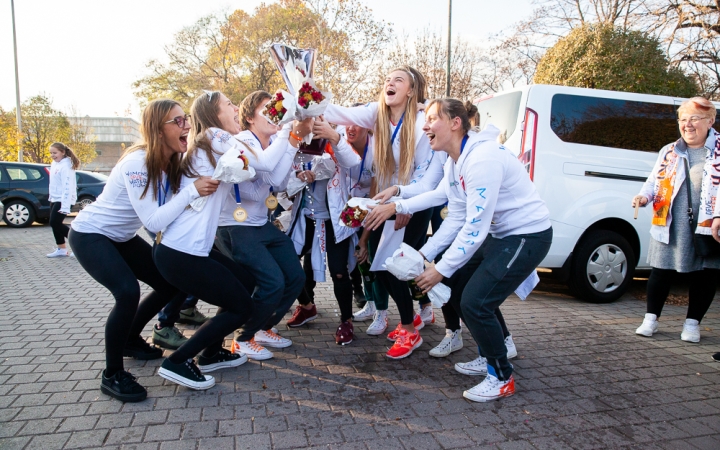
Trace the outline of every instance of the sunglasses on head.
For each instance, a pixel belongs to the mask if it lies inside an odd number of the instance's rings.
[[[203,90],[204,94],[206,94],[208,98],[208,101],[212,101],[213,97],[217,91],[213,91]]]

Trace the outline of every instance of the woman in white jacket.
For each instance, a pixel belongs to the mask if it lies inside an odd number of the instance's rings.
[[[146,325],[178,292],[159,272],[153,261],[151,245],[135,233],[143,226],[156,234],[182,213],[192,200],[215,191],[219,183],[204,177],[180,189],[180,155],[187,150],[188,117],[178,103],[172,100],[154,100],[144,109],[140,128],[142,141],[127,150],[113,169],[102,192],[96,201],[81,211],[72,223],[68,240],[80,265],[98,282],[112,292],[115,302],[105,325],[105,342],[106,366],[102,374],[101,387],[102,392],[124,402],[138,402],[146,398],[147,392],[123,366],[123,355],[145,360],[162,358],[162,350],[151,346],[139,335]],[[150,286],[153,290],[140,301],[141,292],[138,280]]]
[[[335,105],[328,105],[325,116],[328,121],[346,126],[355,125],[374,130],[373,169],[376,179],[376,192],[395,186],[396,195],[407,198],[435,188],[442,177],[442,166],[421,129],[425,119],[424,112],[418,110],[417,103],[424,103],[426,92],[425,78],[416,70],[408,66],[391,71],[387,77],[377,102],[355,108],[345,108]],[[377,279],[384,285],[396,303],[400,314],[401,323],[387,337],[395,343],[385,355],[393,360],[408,357],[422,342],[419,331],[424,325],[423,319],[414,312],[413,299],[408,284],[394,277],[381,266],[403,241],[417,250],[424,244],[432,210],[425,210],[412,215],[399,214],[394,221],[388,221],[382,229],[371,230],[367,227],[360,240],[361,253],[368,242],[375,251],[371,270],[375,271]]]
[[[300,326],[316,313],[314,302],[314,290],[316,283],[325,281],[326,260],[333,284],[334,293],[340,309],[340,322],[335,335],[336,344],[345,345],[352,342],[354,334],[352,319],[353,286],[349,274],[355,266],[355,245],[357,241],[356,229],[340,225],[340,214],[346,203],[350,193],[349,176],[351,170],[361,164],[362,159],[345,139],[343,126],[334,130],[324,118],[320,116],[315,122],[313,129],[314,136],[325,144],[325,153],[329,153],[336,164],[335,172],[330,179],[316,180],[310,167],[299,167],[295,175],[300,180],[310,184],[295,196],[292,212],[291,226],[288,232],[295,245],[295,249],[298,255],[305,258],[305,289],[298,298],[299,303],[292,318],[288,322],[288,326],[295,327]]]
[[[70,212],[77,199],[77,191],[75,171],[79,168],[80,162],[72,150],[63,143],[56,142],[50,145],[50,156],[53,161],[50,168],[49,199],[51,206],[49,223],[52,229],[57,247],[55,251],[45,256],[50,258],[72,256],[72,253],[67,250],[65,241],[69,232],[69,227],[62,222]]]
[[[456,295],[461,294],[460,301],[463,317],[487,363],[487,377],[481,384],[464,392],[464,397],[474,401],[486,401],[514,394],[515,389],[511,365],[508,361],[504,334],[495,312],[503,302],[532,273],[548,252],[552,239],[552,230],[548,211],[523,167],[513,154],[495,141],[496,133],[471,133],[466,107],[459,100],[443,99],[431,102],[426,112],[427,120],[424,128],[433,149],[446,151],[449,157],[444,168],[444,178],[436,190],[376,208],[378,216],[386,217],[390,214],[412,212],[448,202],[449,215],[436,234],[419,250],[427,260],[433,260],[438,253],[446,249],[441,261],[425,270],[416,280],[417,285],[426,292],[444,279]]]
[[[254,304],[247,289],[247,272],[231,259],[213,248],[222,207],[236,185],[229,183],[221,183],[217,191],[208,197],[208,201],[201,210],[187,209],[169,225],[155,245],[153,255],[159,271],[169,282],[181,290],[219,308],[217,314],[201,326],[192,336],[161,364],[158,374],[171,381],[193,389],[208,389],[215,384],[214,377],[202,373],[239,365],[247,361],[247,356],[240,353],[232,353],[222,347],[225,336],[242,326],[254,313]],[[280,130],[276,138],[278,144],[258,153],[233,137],[240,132],[239,110],[223,93],[212,91],[203,94],[194,101],[191,110],[193,121],[188,154],[183,161],[183,174],[181,186],[189,185],[199,177],[213,175],[218,159],[230,149],[237,149],[247,160],[248,165],[258,171],[271,172],[287,152],[294,152],[302,138],[310,132],[312,121],[296,122]],[[237,201],[234,216],[241,220],[247,217],[247,212]],[[198,355],[197,366],[192,359]]]

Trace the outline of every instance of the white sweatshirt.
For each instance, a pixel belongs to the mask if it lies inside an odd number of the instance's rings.
[[[162,244],[175,250],[197,256],[208,256],[212,247],[219,222],[222,208],[226,198],[234,191],[232,183],[221,183],[216,192],[208,196],[208,201],[200,212],[188,208],[173,222],[169,225],[162,238]],[[237,148],[240,153],[248,158],[249,165],[257,171],[269,172],[274,169],[288,150],[289,145],[288,140],[290,124],[285,127],[279,131],[276,139],[273,144],[264,151],[257,152],[253,155],[246,146],[226,131],[215,128],[208,129],[208,136],[211,140],[212,148],[217,152],[216,159],[232,148]],[[212,176],[215,168],[208,159],[205,151],[199,149],[193,155],[192,166],[200,176]],[[181,187],[192,184],[196,178],[183,177]]]
[[[72,205],[74,205],[77,199],[77,193],[76,176],[75,171],[72,167],[72,162],[69,157],[65,157],[59,162],[52,161],[50,169],[49,192],[49,202],[61,202],[60,212],[66,214],[70,213]]]
[[[150,186],[144,198],[140,198],[147,183],[147,169],[145,163],[146,151],[138,150],[122,158],[113,169],[102,192],[96,201],[84,208],[72,222],[71,227],[77,232],[101,234],[117,242],[126,242],[135,236],[138,229],[143,225],[152,232],[157,233],[163,229],[179,216],[182,212],[199,194],[192,183],[173,196],[170,190],[166,195],[173,197],[161,206],[155,193],[159,186]],[[166,179],[164,175],[161,181],[163,196]]]
[[[372,168],[373,162],[373,149],[374,141],[373,136],[368,134],[367,149],[365,152],[364,163],[361,156],[361,164],[348,170],[349,183],[350,189],[350,196],[354,197],[367,198],[369,197],[372,180],[375,175]]]
[[[420,250],[428,260],[433,260],[442,250],[447,249],[441,261],[435,265],[436,270],[444,276],[449,277],[468,262],[489,234],[499,239],[507,236],[540,232],[550,228],[549,212],[523,166],[511,152],[495,142],[500,130],[489,124],[481,133],[469,132],[469,139],[457,162],[449,157],[444,168],[444,177],[437,189],[399,202],[403,212],[416,212],[448,202],[449,214],[439,229]]]
[[[286,150],[276,167],[271,171],[258,171],[255,179],[241,183],[238,186],[242,207],[247,211],[247,220],[243,222],[234,221],[233,212],[238,207],[234,185],[230,189],[229,195],[225,198],[220,217],[219,226],[261,226],[268,222],[268,209],[264,202],[271,193],[270,189],[273,188],[273,192],[279,192],[285,189],[288,181],[290,172],[297,149],[291,146],[287,140],[283,141],[273,140],[266,150],[262,150],[262,145],[251,131],[245,130],[234,137],[245,143],[258,153],[265,151],[274,151],[273,145],[285,146]]]

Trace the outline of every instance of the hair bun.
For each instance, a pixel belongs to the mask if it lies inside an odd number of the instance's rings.
[[[469,117],[471,117],[475,116],[478,112],[478,110],[477,106],[472,103],[470,100],[464,102],[464,106],[466,110]]]

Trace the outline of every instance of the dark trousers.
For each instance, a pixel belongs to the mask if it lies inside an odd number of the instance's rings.
[[[51,227],[56,244],[61,245],[65,244],[65,240],[68,236],[69,231],[69,227],[63,223],[66,215],[59,212],[61,207],[61,202],[53,202],[51,205],[49,223]]]
[[[353,285],[348,272],[348,262],[351,238],[348,238],[338,243],[335,242],[335,235],[331,220],[324,221],[327,264],[332,280],[334,293],[340,309],[342,323],[352,318]],[[314,278],[311,257],[312,244],[316,238],[315,221],[306,217],[306,224],[305,243],[300,255],[304,256],[303,267],[305,274],[305,284],[304,289],[298,298],[298,302],[302,305],[308,305],[314,301],[314,289],[316,285]]]
[[[305,280],[303,272],[296,255],[293,243],[290,238],[269,222],[261,226],[231,226],[219,227],[217,233],[217,245],[227,254],[232,255],[232,259],[252,275],[256,286],[252,296],[256,311],[245,324],[236,339],[240,341],[250,341],[259,330],[269,330],[280,322],[301,291]]]
[[[174,327],[180,316],[180,311],[191,308],[195,308],[198,302],[197,297],[181,292],[158,313],[158,322],[161,327]]]
[[[144,326],[179,292],[161,274],[153,262],[152,247],[138,235],[126,242],[115,242],[103,235],[94,233],[83,233],[72,230],[69,235],[69,242],[80,265],[87,271],[90,276],[109,290],[115,299],[115,304],[108,317],[105,330],[106,366],[110,375],[123,368],[123,349],[130,338],[138,337]],[[140,302],[141,291],[138,280],[143,281],[154,290]]]
[[[387,271],[376,271],[376,278],[383,285],[398,307],[402,325],[408,325],[412,323],[415,313],[413,303],[413,299],[407,281],[398,280],[394,275]],[[432,209],[428,209],[414,214],[405,228],[405,232],[403,242],[418,250],[425,244],[426,240],[428,227],[432,214]],[[377,249],[382,233],[383,226],[371,232],[369,245],[373,248],[373,254],[377,253]]]
[[[494,373],[501,380],[506,380],[512,375],[512,367],[508,361],[503,331],[495,312],[505,300],[536,268],[548,253],[552,240],[552,227],[542,232],[520,235],[512,235],[498,240],[489,235],[470,260],[478,266],[467,283],[461,297],[461,307],[464,320],[478,345],[482,356],[487,357],[488,373]]]
[[[712,269],[706,269],[688,273],[689,290],[687,318],[701,321],[711,305],[716,292],[717,283],[720,278],[720,270]],[[655,314],[659,318],[669,293],[670,288],[678,273],[674,270],[652,268],[647,287],[647,313]]]
[[[225,337],[244,324],[254,312],[254,306],[250,295],[245,288],[243,281],[247,282],[249,275],[245,270],[214,248],[208,257],[195,256],[175,250],[161,244],[154,247],[154,259],[161,274],[180,290],[218,307],[216,315],[207,321],[181,346],[168,358],[174,363],[179,363],[194,357],[202,350],[205,355],[211,356],[221,349]]]

